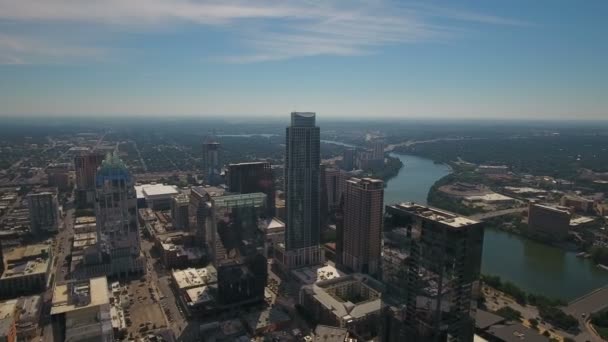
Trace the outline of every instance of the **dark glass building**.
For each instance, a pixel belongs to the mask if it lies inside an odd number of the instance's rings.
[[[287,225],[285,235],[285,255],[284,264],[289,268],[318,264],[322,259],[320,245],[320,129],[315,123],[315,113],[307,112],[292,112],[291,117],[291,124],[286,130],[285,179],[285,192],[287,215]]]
[[[271,166],[269,162],[250,162],[246,163],[230,164],[228,168],[228,181],[229,191],[233,193],[249,194],[250,193],[264,193],[266,196],[266,202],[267,216],[272,218],[275,214],[275,192],[274,183]]]
[[[483,230],[482,223],[445,211],[410,203],[386,206],[387,214],[400,216],[406,227],[409,242],[406,248],[409,255],[407,263],[407,281],[405,335],[408,341],[473,341],[475,322],[483,241]]]

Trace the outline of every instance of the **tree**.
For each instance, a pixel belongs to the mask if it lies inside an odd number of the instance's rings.
[[[505,319],[515,321],[520,321],[522,316],[520,312],[510,307],[506,306],[501,308],[495,312],[498,315],[505,318]]]

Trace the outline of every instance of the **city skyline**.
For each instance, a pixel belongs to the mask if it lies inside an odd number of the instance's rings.
[[[605,100],[608,46],[602,38],[607,31],[602,16],[608,4],[598,1],[586,2],[584,7],[573,3],[541,1],[532,3],[519,1],[498,4],[476,1],[466,5],[443,2],[333,1],[317,3],[258,1],[254,5],[241,1],[211,1],[81,2],[51,1],[45,3],[0,1],[0,74],[5,81],[0,84],[1,117],[45,116],[58,117],[172,116],[279,117],[287,110],[313,109],[327,118],[363,117],[408,118],[562,119],[566,118],[605,119]]]

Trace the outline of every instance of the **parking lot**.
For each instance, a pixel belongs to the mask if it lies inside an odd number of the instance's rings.
[[[124,310],[127,327],[127,334],[129,338],[135,338],[144,335],[149,331],[167,327],[166,320],[160,305],[158,296],[156,291],[152,284],[146,280],[148,278],[141,278],[144,280],[134,280],[127,284],[127,288],[128,304]]]

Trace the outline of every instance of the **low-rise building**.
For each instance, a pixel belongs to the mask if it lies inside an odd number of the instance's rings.
[[[321,324],[338,327],[346,329],[356,337],[365,340],[371,339],[379,334],[382,317],[382,297],[383,284],[366,275],[357,273],[334,279],[327,280],[304,286],[300,289],[299,303]]]
[[[190,316],[196,312],[202,312],[210,309],[207,307],[215,301],[215,297],[213,293],[217,290],[218,277],[216,269],[212,266],[208,266],[204,268],[190,268],[183,270],[177,270],[172,273],[172,281],[178,295],[178,301]]]
[[[173,197],[179,194],[179,191],[176,186],[160,184],[146,184],[142,185],[136,185],[135,188],[138,201],[138,205],[143,200],[148,207],[155,210],[167,210],[171,208],[171,202]]]
[[[301,285],[310,285],[322,281],[329,280],[342,277],[342,276],[346,275],[335,267],[329,264],[319,265],[306,267],[295,269],[291,271],[291,276]]]
[[[114,341],[111,314],[110,298],[106,276],[84,280],[74,281],[54,286],[51,313],[54,329],[54,340],[70,342],[81,341],[92,341],[109,342]]]
[[[52,261],[50,243],[44,244],[37,244],[19,247],[3,251],[4,261],[4,271],[0,279],[0,295],[6,297],[13,297],[38,293],[42,292],[47,288]]]
[[[590,199],[576,195],[564,195],[560,200],[560,205],[564,207],[571,208],[573,211],[581,213],[589,213],[593,212],[594,208],[595,201],[592,199]]]
[[[505,165],[479,165],[477,169],[477,172],[484,174],[499,174],[504,175],[502,174],[507,174],[509,170],[509,167]]]

